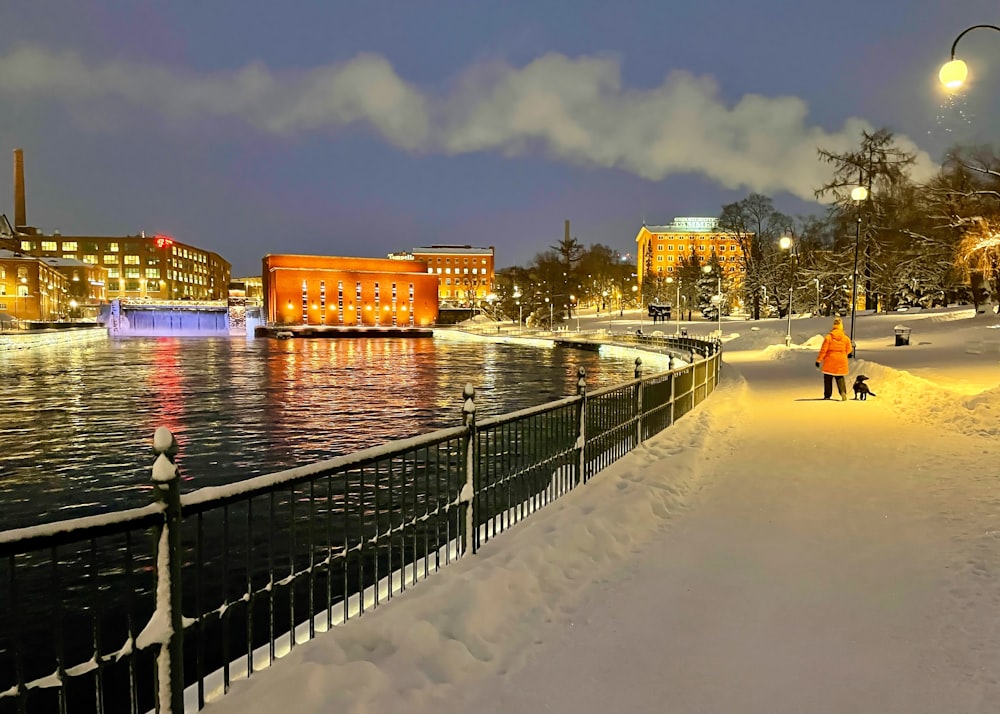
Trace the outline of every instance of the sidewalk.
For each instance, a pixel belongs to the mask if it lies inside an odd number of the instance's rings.
[[[811,349],[776,353],[774,359],[727,357],[722,388],[693,413],[537,516],[375,612],[295,651],[274,668],[238,685],[208,712],[555,712],[730,712],[770,714],[893,712],[909,714],[1000,711],[1000,641],[996,627],[1000,597],[996,470],[1000,457],[995,394],[963,398],[912,375],[859,360],[878,397],[867,401],[823,401]]]

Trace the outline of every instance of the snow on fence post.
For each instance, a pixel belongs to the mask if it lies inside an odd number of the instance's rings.
[[[182,563],[180,522],[181,518],[180,487],[177,468],[174,461],[178,448],[174,435],[165,427],[158,427],[154,433],[153,448],[156,457],[152,471],[155,497],[164,504],[164,521],[157,534],[156,571],[156,604],[154,612],[146,626],[137,638],[136,644],[141,649],[153,644],[159,645],[156,663],[157,702],[156,711],[160,714],[184,714],[183,645],[183,625],[181,603],[181,567]]]
[[[575,485],[579,485],[583,478],[585,471],[586,447],[586,404],[587,400],[586,393],[586,368],[581,365],[578,369],[577,395],[581,397],[578,407],[578,438],[577,443],[578,457],[576,465],[575,481]]]
[[[641,379],[642,377],[642,360],[638,355],[635,359],[634,378],[639,381],[635,388],[636,427],[637,427],[636,438],[636,446],[640,445],[643,441],[642,436],[643,414],[642,385]]]
[[[464,424],[467,428],[465,439],[465,481],[459,496],[459,513],[461,548],[462,556],[470,552],[470,543],[474,554],[477,550],[474,532],[474,510],[472,506],[475,492],[475,473],[478,467],[478,461],[476,454],[477,433],[475,415],[475,387],[469,383],[464,386],[463,395],[463,410]]]

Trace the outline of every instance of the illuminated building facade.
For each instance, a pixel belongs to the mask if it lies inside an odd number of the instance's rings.
[[[221,300],[227,297],[231,271],[231,265],[216,253],[197,248],[163,235],[110,237],[49,235],[19,233],[18,238],[21,251],[45,258],[67,258],[104,268],[107,272],[106,290],[108,299],[135,299],[156,301],[173,300]]]
[[[442,303],[450,303],[462,307],[471,307],[479,304],[495,291],[495,274],[494,247],[475,247],[468,245],[434,245],[416,248],[412,252],[391,254],[390,259],[418,260],[424,263],[428,273],[436,276],[438,280],[438,297]]]
[[[677,217],[670,224],[657,226],[642,225],[636,238],[637,248],[637,273],[640,286],[646,276],[670,277],[679,270],[682,261],[696,255],[700,264],[705,265],[713,255],[717,257],[725,278],[734,283],[742,283],[743,271],[742,253],[736,240],[730,235],[718,229],[718,219],[709,217]]]
[[[438,314],[438,277],[427,272],[427,265],[423,261],[391,259],[290,255],[268,255],[263,258],[262,283],[266,320],[269,325],[312,325],[386,327],[429,326],[436,322]]]
[[[106,299],[116,299],[152,301],[181,300],[222,300],[227,299],[231,265],[215,253],[176,241],[169,236],[140,234],[117,237],[97,236],[71,236],[55,231],[48,235],[27,224],[26,211],[23,151],[14,149],[14,222],[12,227],[5,218],[0,222],[0,235],[6,236],[5,245],[14,242],[18,251],[41,258],[74,260],[106,270]]]
[[[70,281],[63,272],[38,257],[8,250],[0,249],[0,313],[5,313],[20,321],[55,321],[67,315],[71,298],[68,291]]]

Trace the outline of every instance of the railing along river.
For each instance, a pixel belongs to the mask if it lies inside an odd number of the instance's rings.
[[[175,459],[178,446],[172,434],[162,426],[155,432],[152,477],[158,501],[141,508],[0,532],[0,712],[181,712],[203,708],[208,699],[228,690],[234,677],[250,676],[303,641],[386,601],[452,560],[466,554],[590,478],[705,400],[718,384],[721,356],[720,343],[674,337],[637,339],[647,348],[690,355],[692,363],[644,377],[638,357],[634,380],[588,392],[581,366],[576,396],[477,421],[473,387],[464,388],[464,424],[226,486],[203,488],[181,496]]]

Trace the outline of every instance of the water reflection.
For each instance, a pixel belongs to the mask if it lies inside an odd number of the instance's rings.
[[[431,339],[305,340],[282,341],[175,337],[130,339],[0,354],[6,386],[0,394],[0,430],[4,435],[0,459],[0,530],[142,504],[149,502],[150,444],[154,428],[167,425],[177,436],[182,449],[179,461],[187,489],[224,483],[325,458],[461,422],[461,393],[466,382],[475,385],[480,416],[498,414],[574,394],[578,366],[586,367],[591,387],[630,379],[633,366],[627,360],[603,358],[592,352],[510,345],[435,341]]]

